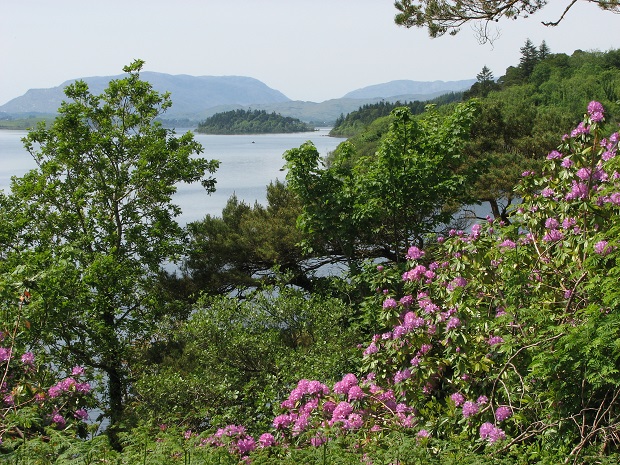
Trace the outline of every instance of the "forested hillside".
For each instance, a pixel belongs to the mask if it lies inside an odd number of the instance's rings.
[[[172,196],[180,183],[199,183],[212,193],[219,162],[199,157],[203,149],[191,133],[179,135],[157,122],[171,101],[141,77],[142,61],[136,60],[99,95],[79,80],[65,89],[67,100],[52,125],[40,125],[23,140],[38,168],[12,180],[10,191],[0,193],[0,460],[10,463],[63,464],[86,463],[168,464],[479,464],[574,463],[612,465],[620,461],[620,134],[620,50],[553,54],[544,43],[537,46],[528,41],[521,49],[521,60],[498,79],[484,66],[471,90],[432,103],[365,105],[338,125],[355,134],[325,161],[310,141],[283,154],[287,181],[268,185],[266,205],[249,205],[232,196],[222,214],[181,226]],[[224,112],[203,126],[238,133],[280,129],[300,123],[263,110]],[[473,205],[487,203],[490,215],[462,215]]]
[[[196,132],[200,133],[215,134],[251,134],[274,133],[282,133],[305,132],[312,131],[315,129],[309,125],[291,117],[285,117],[274,112],[268,113],[263,110],[242,110],[240,109],[216,114],[199,123]]]

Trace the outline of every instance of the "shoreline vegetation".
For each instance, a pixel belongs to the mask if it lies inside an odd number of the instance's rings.
[[[274,112],[268,113],[264,110],[246,110],[238,109],[230,111],[214,114],[214,115],[199,123],[196,129],[196,133],[226,135],[255,134],[269,134],[307,132],[311,132],[316,129],[312,126],[307,124],[296,118],[288,117],[283,116]]]

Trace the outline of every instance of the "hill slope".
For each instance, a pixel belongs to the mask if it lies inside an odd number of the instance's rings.
[[[165,115],[171,117],[176,117],[192,115],[200,110],[226,104],[241,105],[262,104],[284,102],[291,101],[284,94],[269,87],[257,79],[239,76],[202,76],[174,75],[152,72],[141,72],[142,78],[150,82],[158,92],[171,92],[173,106]],[[0,106],[0,112],[9,113],[55,113],[63,100],[65,101],[64,88],[76,79],[67,81],[56,87],[47,89],[31,89],[22,96],[13,99],[4,105]],[[123,77],[120,75],[104,77],[88,77],[82,79],[87,82],[94,95],[103,92],[110,80]]]

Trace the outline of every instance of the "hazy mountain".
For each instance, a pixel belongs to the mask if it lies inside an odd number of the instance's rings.
[[[378,98],[386,98],[407,95],[419,95],[438,94],[454,91],[463,91],[469,89],[477,79],[468,79],[470,80],[450,81],[443,81],[439,80],[430,82],[406,80],[396,80],[381,84],[372,85],[347,93],[343,98],[359,99]]]
[[[186,125],[190,127],[216,113],[236,109],[258,109],[278,113],[316,124],[331,124],[342,114],[346,114],[356,110],[361,106],[383,100],[404,102],[417,100],[424,101],[452,91],[461,91],[469,88],[476,80],[423,82],[417,81],[396,81],[370,86],[350,92],[340,99],[332,99],[320,103],[300,101],[293,101],[280,92],[269,87],[257,79],[239,76],[204,76],[174,75],[152,72],[142,72],[141,77],[150,82],[158,92],[171,92],[173,104],[161,118],[177,125]],[[0,119],[9,117],[16,118],[37,114],[55,114],[62,101],[66,99],[64,88],[76,80],[69,80],[56,87],[47,89],[32,89],[0,107]],[[103,92],[110,80],[123,77],[119,75],[104,77],[89,77],[81,79],[87,82],[92,93],[99,94]]]
[[[282,93],[269,87],[257,79],[239,76],[204,76],[174,75],[152,72],[142,72],[141,77],[152,84],[155,89],[160,92],[170,92],[173,100],[173,105],[165,115],[172,117],[193,114],[200,110],[226,104],[243,105],[283,102],[290,100]],[[0,112],[11,113],[55,113],[63,100],[67,100],[64,94],[64,88],[76,79],[63,82],[60,86],[47,89],[32,89],[28,91],[24,95],[11,100],[0,107]],[[116,76],[80,78],[88,84],[92,93],[99,94],[107,87],[109,80],[124,77],[120,75]]]

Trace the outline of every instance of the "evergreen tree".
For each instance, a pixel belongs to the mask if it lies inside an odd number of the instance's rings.
[[[538,58],[539,60],[543,60],[549,56],[550,54],[550,50],[545,41],[543,40],[538,49]]]
[[[531,74],[536,64],[539,60],[539,52],[528,37],[523,47],[520,48],[521,56],[519,66],[523,73],[523,78],[528,78]]]

